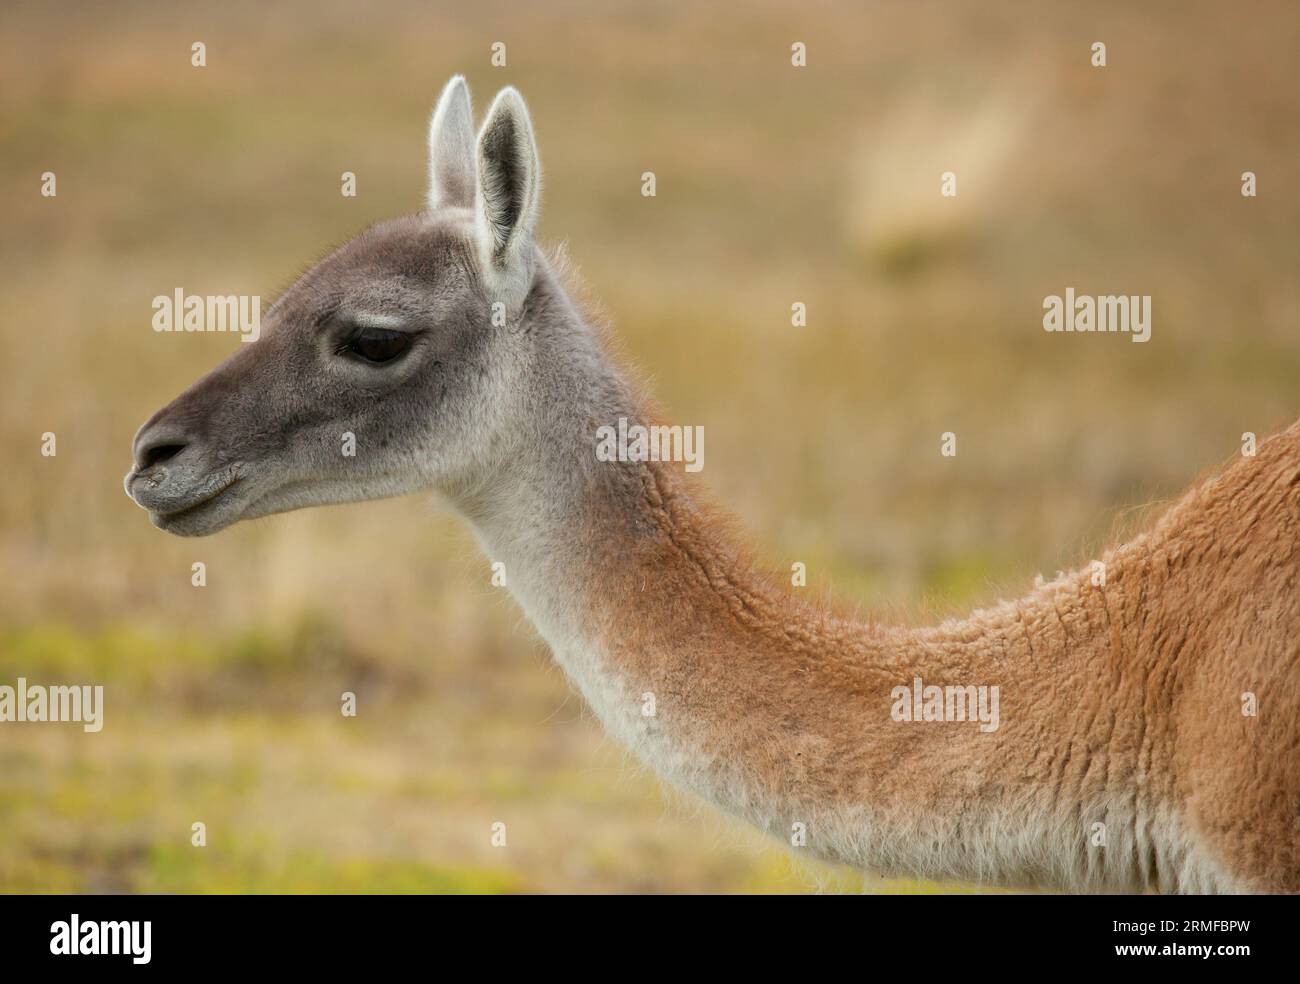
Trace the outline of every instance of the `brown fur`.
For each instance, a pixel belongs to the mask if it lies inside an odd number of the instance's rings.
[[[704,763],[700,785],[735,810],[783,831],[791,820],[875,802],[877,816],[947,843],[984,824],[986,814],[1036,816],[1077,834],[1077,866],[1027,842],[1015,883],[1068,884],[1094,868],[1098,887],[1178,889],[1184,849],[1164,847],[1154,828],[1170,817],[1238,889],[1300,892],[1300,604],[1295,581],[1300,543],[1300,424],[1191,490],[1141,535],[1105,554],[1106,584],[1095,587],[1086,569],[1041,586],[1021,600],[922,630],[868,626],[814,608],[749,568],[718,524],[686,494],[684,480],[665,464],[637,465],[638,482],[612,483],[589,532],[590,600],[602,614],[606,644],[637,691],[653,692],[673,719],[666,727]],[[990,735],[964,723],[899,724],[889,719],[890,689],[916,676],[936,684],[997,683],[1002,690],[1002,727]],[[1107,822],[1111,850],[1103,862],[1089,859],[1088,832],[1093,821]],[[973,879],[991,874],[975,849],[955,872]],[[1242,693],[1258,695],[1259,716],[1242,715]],[[898,870],[916,870],[915,860],[898,858]]]

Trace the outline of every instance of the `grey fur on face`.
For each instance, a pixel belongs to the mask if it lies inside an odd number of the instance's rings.
[[[208,535],[238,520],[318,504],[377,498],[430,488],[462,496],[488,482],[506,447],[531,429],[516,413],[524,396],[535,393],[537,340],[546,330],[545,318],[565,307],[531,295],[551,275],[534,242],[540,182],[537,151],[526,105],[512,88],[498,94],[475,141],[467,87],[459,76],[446,86],[431,121],[428,208],[415,215],[379,223],[326,257],[291,286],[266,315],[262,339],[238,352],[147,421],[136,436],[126,490],[160,528],[182,535]],[[364,356],[380,349],[397,356],[380,362]]]

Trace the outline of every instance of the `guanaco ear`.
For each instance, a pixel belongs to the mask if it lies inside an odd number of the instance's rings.
[[[450,80],[443,90],[431,119],[428,136],[429,154],[429,183],[426,203],[431,210],[446,207],[473,207],[475,195],[474,133],[469,91],[464,78],[458,75]]]
[[[476,201],[478,236],[485,265],[498,277],[516,287],[529,276],[530,256],[529,252],[538,212],[540,189],[540,162],[529,114],[522,97],[514,87],[507,87],[498,94],[488,112],[478,137],[477,152],[477,194]]]

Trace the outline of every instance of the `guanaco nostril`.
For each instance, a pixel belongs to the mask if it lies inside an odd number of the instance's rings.
[[[171,459],[181,452],[188,445],[181,443],[162,443],[141,449],[139,469],[144,470]]]
[[[140,431],[133,442],[133,455],[136,472],[143,472],[153,467],[169,461],[181,454],[192,442],[184,426],[165,421],[156,423],[151,420]]]

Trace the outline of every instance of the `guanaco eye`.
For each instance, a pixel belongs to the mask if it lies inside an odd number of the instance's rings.
[[[363,328],[348,341],[343,351],[364,361],[375,364],[381,364],[394,361],[406,352],[412,344],[412,336],[407,333],[376,328]]]

